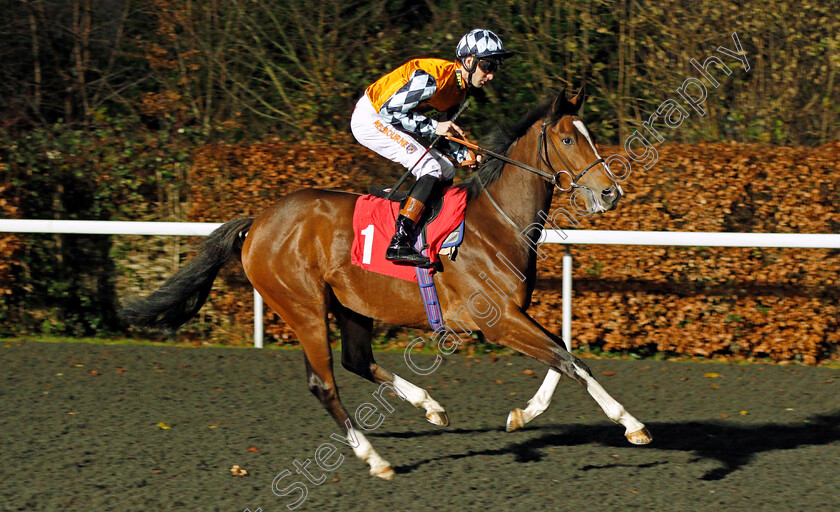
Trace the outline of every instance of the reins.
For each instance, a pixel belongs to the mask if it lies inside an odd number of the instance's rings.
[[[469,141],[450,136],[447,136],[447,139],[467,147],[470,149],[486,154],[505,162],[519,167],[542,177],[553,184],[556,184],[555,176],[546,172],[526,164],[519,162],[508,157],[477,145]]]
[[[576,183],[592,168],[604,162],[604,158],[599,158],[576,175],[559,151],[555,143],[546,133],[549,124],[547,119],[544,118],[538,138],[538,153],[541,161],[552,173],[548,173],[542,170],[482,147],[469,141],[447,135],[447,139],[479,152],[490,156],[538,175],[563,192],[567,192],[577,187],[587,188]],[[566,169],[558,171],[555,170],[548,156],[548,146],[549,142],[554,153]],[[570,185],[565,188],[560,184],[559,178],[564,173],[571,178]]]
[[[562,156],[553,140],[546,134],[549,123],[547,119],[543,119],[542,125],[538,138],[538,152],[541,164],[545,165],[552,172],[549,173],[540,169],[518,161],[480,146],[467,140],[451,136],[445,136],[449,140],[465,146],[474,151],[480,152],[507,163],[521,168],[541,177],[563,192],[567,192],[577,188],[589,189],[583,185],[578,185],[577,181],[585,175],[591,168],[604,162],[604,158],[599,158],[576,175]],[[492,197],[483,182],[479,173],[476,171],[476,178],[490,202],[506,221],[519,231],[519,227],[502,209]],[[560,160],[566,169],[558,171],[555,170],[548,156],[548,145],[550,141],[553,152]],[[560,185],[558,177],[563,174],[567,174],[571,179],[569,187],[565,188]]]

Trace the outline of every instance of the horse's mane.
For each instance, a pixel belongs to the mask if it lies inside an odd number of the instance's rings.
[[[549,98],[534,108],[516,123],[512,124],[500,124],[491,134],[484,145],[488,149],[499,154],[506,155],[511,145],[517,140],[526,134],[530,127],[536,122],[551,113],[552,115],[549,124],[557,121],[563,114],[552,111],[555,99]],[[497,180],[500,176],[505,163],[501,160],[487,156],[477,170],[472,175],[455,186],[467,191],[468,201],[481,195],[482,185],[488,186]]]

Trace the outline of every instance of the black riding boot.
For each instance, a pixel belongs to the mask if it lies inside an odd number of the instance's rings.
[[[422,176],[411,189],[396,221],[395,233],[386,252],[385,259],[398,264],[402,264],[426,267],[431,265],[429,258],[423,255],[413,247],[417,223],[424,211],[426,204],[439,180],[431,176]]]
[[[415,221],[404,215],[400,214],[396,221],[396,231],[386,251],[386,259],[397,264],[402,264],[418,266],[422,267],[430,264],[429,258],[423,255],[412,246],[415,239],[414,235],[416,228]]]

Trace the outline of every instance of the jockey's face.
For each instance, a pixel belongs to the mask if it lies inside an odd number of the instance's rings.
[[[492,59],[477,59],[473,56],[469,56],[464,61],[465,66],[468,68],[472,67],[475,62],[477,64],[472,75],[471,85],[474,87],[479,88],[483,87],[486,83],[493,79],[499,67],[499,61]]]

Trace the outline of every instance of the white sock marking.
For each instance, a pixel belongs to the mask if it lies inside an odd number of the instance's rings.
[[[549,406],[557,386],[561,379],[561,374],[550,368],[543,382],[538,390],[532,398],[528,401],[528,405],[523,411],[523,419],[526,424],[544,412]]]
[[[611,397],[601,385],[590,375],[581,369],[575,367],[575,373],[585,381],[587,390],[592,397],[600,406],[610,420],[614,422],[622,424],[626,430],[626,434],[638,431],[644,428],[643,424],[627,412],[621,404]]]
[[[415,407],[424,409],[426,413],[435,412],[445,412],[442,406],[431,397],[428,392],[394,374],[394,379],[393,384],[405,397]]]

